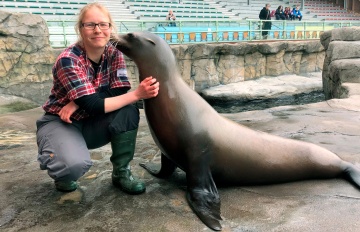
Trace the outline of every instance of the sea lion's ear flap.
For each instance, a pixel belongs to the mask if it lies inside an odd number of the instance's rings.
[[[154,41],[148,38],[146,38],[147,41],[154,45],[156,45]]]

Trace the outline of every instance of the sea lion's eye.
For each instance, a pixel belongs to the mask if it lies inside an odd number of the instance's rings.
[[[135,38],[135,35],[132,33],[128,33],[128,37],[131,38]]]

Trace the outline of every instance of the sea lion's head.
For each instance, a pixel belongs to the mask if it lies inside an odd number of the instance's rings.
[[[168,73],[174,73],[176,70],[176,64],[174,55],[170,47],[165,40],[155,34],[148,32],[131,32],[133,33],[122,34],[118,36],[118,38],[113,39],[112,42],[120,51],[131,59],[135,62],[139,70],[140,76],[140,80],[148,76],[152,76],[157,79],[160,77],[169,76],[163,74]]]

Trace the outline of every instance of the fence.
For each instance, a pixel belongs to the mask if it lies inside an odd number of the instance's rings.
[[[172,22],[166,21],[158,21],[148,20],[144,21],[138,20],[125,20],[120,22],[116,22],[116,28],[119,33],[125,33],[145,30],[157,34],[164,39],[170,44],[207,43],[228,42],[237,42],[246,41],[263,40],[262,32],[268,31],[267,39],[276,40],[293,40],[318,39],[323,32],[335,28],[355,26],[360,26],[360,21],[351,22],[349,21],[297,21],[275,20],[271,21],[272,25],[270,30],[262,30],[263,26],[266,21],[256,20],[206,20],[200,21],[188,20],[176,21]],[[77,41],[77,36],[74,29],[75,21],[47,21],[50,37],[50,42],[52,47],[57,48],[65,47]]]

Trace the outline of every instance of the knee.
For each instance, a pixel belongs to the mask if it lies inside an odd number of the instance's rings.
[[[139,110],[136,106],[132,105],[129,105],[122,108],[117,112],[116,116],[109,126],[109,129],[112,134],[117,134],[136,129],[138,128],[140,118],[139,114]]]
[[[64,177],[68,180],[76,180],[83,176],[86,172],[88,172],[92,165],[93,164],[91,160],[80,160],[80,161],[73,163],[67,165],[68,173],[70,173],[66,176]]]
[[[69,162],[65,162],[60,160],[51,164],[47,164],[47,168],[49,176],[55,180],[58,181],[72,181],[77,180],[87,172],[91,167],[93,163],[90,159],[73,159]]]

